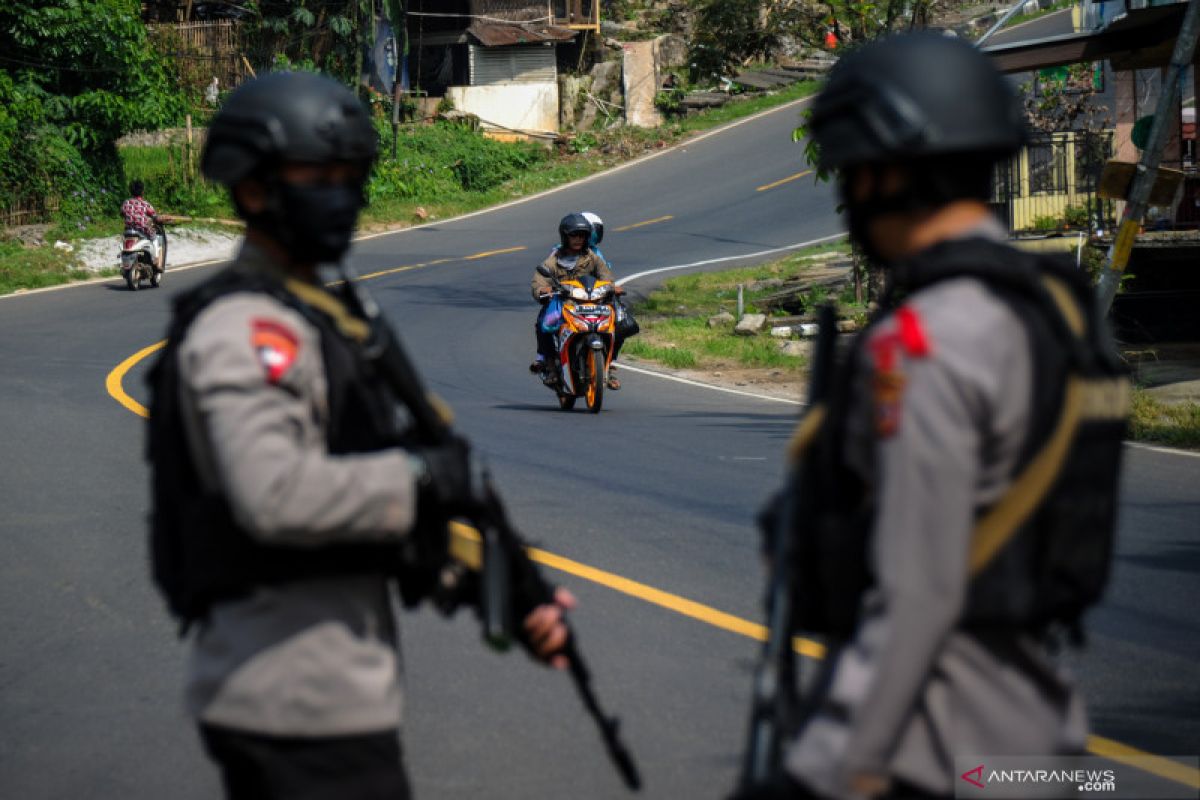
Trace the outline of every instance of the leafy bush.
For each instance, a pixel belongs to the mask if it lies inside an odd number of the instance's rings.
[[[49,209],[58,206],[57,216],[84,225],[92,215],[108,213],[124,182],[114,143],[119,136],[139,128],[154,129],[180,121],[186,107],[168,72],[165,62],[148,44],[137,0],[73,0],[68,3],[48,4],[39,0],[8,0],[0,6],[0,29],[5,32],[4,59],[0,82],[0,206],[10,207],[31,199],[43,200]]]

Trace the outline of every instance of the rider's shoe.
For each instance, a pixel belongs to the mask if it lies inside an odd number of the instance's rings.
[[[545,363],[544,359],[539,357],[532,362],[529,366],[530,373],[535,374],[541,373],[543,371]]]
[[[609,390],[616,391],[622,387],[619,379],[616,374],[617,372],[617,366],[614,364],[609,366],[608,377],[606,382],[606,386]]]

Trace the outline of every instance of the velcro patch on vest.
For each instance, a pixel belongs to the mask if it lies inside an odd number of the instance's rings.
[[[874,335],[868,344],[874,367],[872,387],[876,434],[882,438],[894,436],[899,429],[902,412],[902,404],[907,378],[902,369],[902,356],[909,358],[922,358],[928,356],[932,349],[919,314],[909,306],[901,306],[894,315],[895,326],[890,330]]]
[[[267,379],[272,384],[278,383],[295,361],[299,351],[299,338],[291,329],[278,321],[266,319],[253,319],[252,324],[251,342],[257,357],[265,370]]]

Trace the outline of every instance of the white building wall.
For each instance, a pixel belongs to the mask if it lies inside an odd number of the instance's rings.
[[[447,88],[446,94],[456,109],[479,117],[485,127],[499,126],[520,131],[545,132],[558,132],[559,100],[557,82],[545,83],[503,83],[478,86],[455,86]]]

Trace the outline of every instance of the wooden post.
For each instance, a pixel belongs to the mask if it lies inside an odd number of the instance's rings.
[[[190,184],[194,179],[193,139],[192,118],[190,113],[185,116],[186,136],[186,145],[185,154],[187,167],[186,171],[187,180]]]

